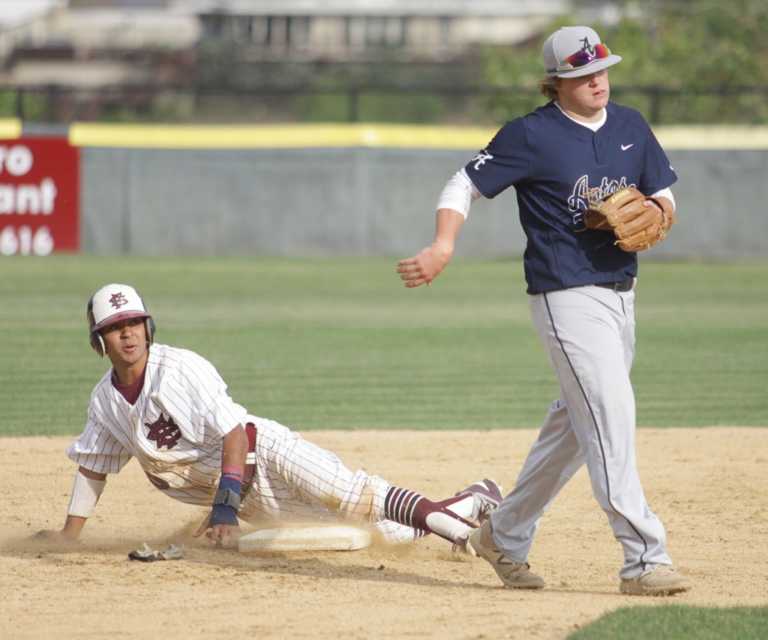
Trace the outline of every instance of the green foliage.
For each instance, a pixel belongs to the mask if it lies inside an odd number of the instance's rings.
[[[438,95],[428,93],[418,94],[403,92],[364,92],[354,95],[338,93],[322,93],[298,97],[295,102],[296,108],[295,113],[299,120],[310,122],[346,122],[350,121],[377,122],[427,123],[440,121],[446,110],[445,100]]]
[[[44,95],[33,93],[25,93],[21,99],[21,106],[25,119],[41,121],[49,117],[48,100]],[[18,117],[19,101],[16,90],[2,90],[0,93],[0,118],[13,118]]]
[[[615,98],[621,97],[624,103],[638,108],[658,123],[768,123],[768,54],[768,4],[763,0],[734,0],[730,2],[711,0],[679,0],[674,2],[621,3],[624,17],[615,25],[593,25],[612,50],[623,57],[623,62],[609,69]],[[522,50],[506,48],[486,49],[483,55],[484,79],[492,84],[533,89],[543,73],[540,53],[544,38],[563,24],[574,24],[575,20],[559,20],[546,29],[540,38]],[[530,105],[521,101],[517,103],[505,99],[493,101],[490,107],[497,120],[507,119],[526,112]],[[534,104],[545,102],[542,96]]]
[[[0,294],[0,327],[3,337],[0,367],[1,434],[71,434],[81,430],[90,391],[109,366],[88,348],[84,306],[90,293],[109,280],[136,284],[157,319],[159,341],[199,351],[218,367],[236,400],[255,413],[300,428],[422,428],[437,429],[537,427],[557,390],[554,376],[533,329],[519,261],[455,261],[429,289],[405,290],[394,272],[394,259],[301,259],[111,258],[55,255],[47,258],[4,258]],[[764,330],[768,309],[768,264],[720,265],[688,264],[643,264],[638,297],[638,352],[634,372],[639,424],[652,426],[767,425],[768,338]]]
[[[561,27],[575,22],[567,17],[563,17],[550,24],[548,28],[544,29],[542,35],[524,47],[513,48],[507,47],[485,46],[480,49],[480,62],[482,70],[482,81],[491,86],[500,88],[499,93],[491,94],[486,97],[484,106],[485,116],[496,122],[502,122],[525,114],[545,103],[548,99],[539,93],[538,86],[544,76],[541,53],[543,43],[548,34]]]
[[[319,93],[317,94],[297,97],[295,103],[298,120],[308,122],[345,122],[350,120],[350,106],[348,97],[344,95],[331,93]]]
[[[367,93],[362,95],[360,100],[359,121],[380,122],[384,121],[399,122],[425,123],[439,121],[445,109],[445,99],[436,95],[424,94],[418,94],[402,92],[394,94],[380,93]]]
[[[650,607],[623,607],[605,616],[568,636],[566,640],[617,640],[635,638],[653,638],[657,640],[756,640],[764,638],[768,623],[768,607],[709,608],[680,605],[665,605]]]
[[[4,91],[0,91],[0,118],[11,118],[16,117],[16,95],[14,91],[2,90]]]

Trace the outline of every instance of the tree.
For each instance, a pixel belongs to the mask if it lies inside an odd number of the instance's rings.
[[[763,0],[672,0],[662,3],[614,2],[616,11],[621,17],[618,23],[593,25],[609,47],[624,58],[624,62],[610,69],[613,92],[625,103],[636,107],[659,122],[695,123],[700,122],[768,123],[768,41],[768,3]],[[541,74],[541,46],[547,34],[564,24],[580,24],[579,20],[570,19],[553,24],[524,50],[487,49],[484,54],[484,79],[490,83],[533,90]],[[511,116],[524,112],[532,102],[514,101],[509,94],[489,105],[495,114],[506,110]]]

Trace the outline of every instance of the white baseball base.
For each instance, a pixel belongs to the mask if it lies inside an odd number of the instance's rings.
[[[242,553],[255,553],[293,551],[348,551],[361,549],[371,545],[371,534],[367,531],[356,527],[339,525],[340,526],[315,526],[263,529],[241,536],[238,541],[238,550]]]

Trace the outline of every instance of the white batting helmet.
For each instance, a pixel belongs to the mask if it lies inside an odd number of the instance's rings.
[[[154,322],[138,292],[131,285],[119,284],[114,283],[104,286],[92,295],[87,306],[87,318],[89,326],[90,343],[93,349],[102,357],[106,351],[103,339],[99,332],[103,328],[113,323],[132,318],[144,318],[148,343],[152,343],[155,330]]]

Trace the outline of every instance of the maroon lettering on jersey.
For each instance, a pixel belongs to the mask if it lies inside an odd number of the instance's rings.
[[[158,450],[165,446],[168,450],[172,449],[177,443],[181,436],[181,432],[179,428],[170,417],[166,418],[162,413],[159,418],[153,423],[144,423],[149,430],[147,434],[148,439],[156,442]]]

